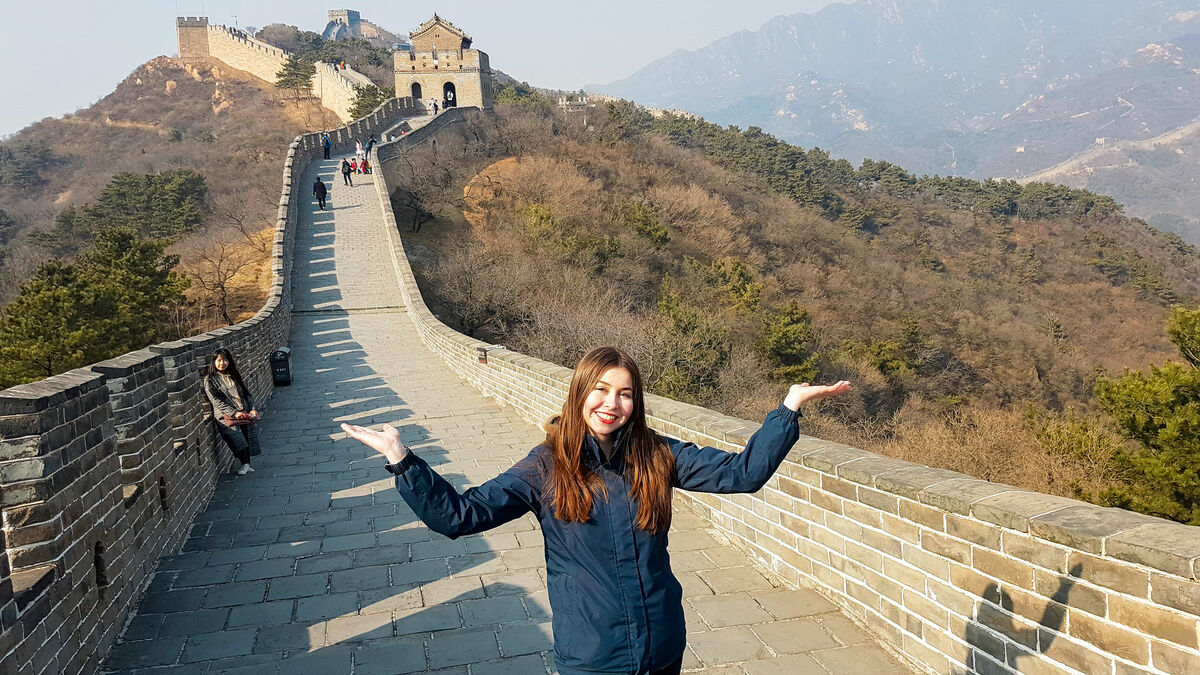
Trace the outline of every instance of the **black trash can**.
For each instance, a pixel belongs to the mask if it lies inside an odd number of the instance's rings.
[[[290,385],[292,381],[290,369],[290,359],[291,349],[287,347],[282,347],[272,353],[269,358],[271,366],[273,381],[276,386]]]

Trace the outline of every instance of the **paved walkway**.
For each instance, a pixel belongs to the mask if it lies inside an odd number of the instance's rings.
[[[299,185],[311,184],[315,170],[332,186],[332,211],[303,213],[296,243],[295,310],[291,335],[294,385],[276,390],[262,423],[265,453],[254,461],[255,474],[222,477],[207,509],[198,516],[181,554],[163,558],[146,594],[105,667],[123,673],[384,674],[418,672],[532,675],[554,672],[542,537],[531,515],[484,534],[451,541],[426,529],[399,497],[375,453],[339,433],[339,422],[400,424],[406,441],[456,485],[478,484],[510,466],[542,438],[539,431],[459,379],[424,348],[403,308],[382,244],[379,208],[370,176],[358,176],[354,188],[343,186],[335,158],[311,167]],[[874,675],[906,672],[817,593],[780,588],[690,511],[676,513],[671,539],[673,566],[684,587],[689,639],[684,671],[715,673],[863,673]]]

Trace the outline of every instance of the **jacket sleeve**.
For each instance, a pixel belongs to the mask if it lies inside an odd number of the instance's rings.
[[[452,539],[490,529],[511,521],[530,511],[540,512],[537,464],[538,449],[534,449],[529,455],[507,471],[481,485],[460,493],[422,459],[410,451],[403,460],[388,467],[396,476],[396,487],[405,501],[429,528]]]
[[[777,409],[769,413],[760,429],[752,436],[742,452],[733,453],[672,439],[667,439],[675,458],[675,486],[686,490],[715,493],[748,493],[760,490],[775,472],[799,436],[797,421],[801,414],[780,405]]]
[[[219,418],[233,415],[237,412],[230,403],[228,397],[219,391],[219,387],[211,376],[205,376],[202,381],[204,390],[213,408],[214,415]]]

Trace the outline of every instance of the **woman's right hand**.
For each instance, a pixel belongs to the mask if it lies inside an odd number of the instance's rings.
[[[399,431],[393,426],[385,424],[382,430],[378,431],[365,427],[343,423],[340,428],[351,437],[356,439],[375,450],[384,456],[389,464],[394,464],[404,459],[410,450],[402,443]]]

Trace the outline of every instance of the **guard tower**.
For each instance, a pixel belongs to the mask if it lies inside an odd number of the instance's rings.
[[[361,28],[361,16],[359,11],[347,9],[330,9],[328,13],[328,23],[322,35],[322,40],[337,40],[363,36]]]
[[[210,49],[208,35],[209,22],[207,17],[176,17],[177,27],[178,49],[180,59],[185,62],[195,62],[204,60],[210,56]]]
[[[397,96],[412,96],[417,105],[428,105],[431,99],[436,99],[440,107],[475,106],[490,110],[493,105],[489,59],[486,53],[471,48],[472,38],[448,21],[435,14],[410,34],[410,45],[394,52],[394,67]]]

